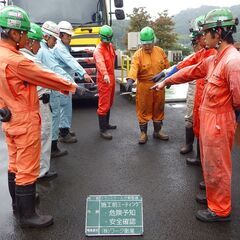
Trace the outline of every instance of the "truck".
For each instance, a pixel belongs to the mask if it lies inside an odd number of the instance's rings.
[[[58,23],[63,20],[71,23],[74,29],[74,33],[70,44],[71,50],[71,54],[93,79],[96,84],[90,84],[81,79],[77,75],[73,76],[75,81],[79,86],[83,86],[89,90],[97,90],[96,79],[96,66],[93,57],[93,52],[100,41],[99,33],[100,27],[106,24],[111,26],[113,15],[119,20],[126,18],[123,9],[123,0],[66,0],[43,0],[39,1],[35,0],[0,0],[5,5],[15,5],[20,7],[27,11],[30,17],[31,21],[41,25],[48,20]],[[77,93],[73,95],[73,99],[89,99],[98,97],[97,91],[90,91],[83,94]],[[113,7],[116,10],[113,12]]]

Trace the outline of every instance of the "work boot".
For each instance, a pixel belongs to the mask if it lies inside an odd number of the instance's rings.
[[[180,153],[183,154],[185,154],[191,152],[193,150],[194,134],[193,129],[191,126],[190,128],[186,127],[185,130],[185,139],[186,143],[185,146],[184,146],[180,149]]]
[[[67,150],[61,150],[59,149],[57,144],[57,140],[53,140],[52,142],[51,151],[51,158],[55,158],[63,156],[68,154]]]
[[[107,127],[106,125],[107,129],[113,129],[113,130],[117,128],[117,126],[115,125],[111,125],[109,124],[110,114],[110,110],[109,110],[106,116],[107,122]]]
[[[204,209],[206,210],[198,210],[196,216],[197,219],[204,222],[224,222],[231,221],[231,215],[229,214],[228,216],[224,216],[224,217],[216,215],[216,213],[215,213],[209,209]]]
[[[59,142],[68,143],[75,143],[77,142],[77,138],[76,137],[71,135],[69,129],[70,128],[60,128],[59,139],[58,137]]]
[[[169,140],[169,136],[163,133],[162,130],[162,121],[158,121],[160,122],[153,122],[154,130],[153,137],[157,139],[164,140],[166,141]]]
[[[8,172],[8,186],[10,195],[12,199],[12,204],[13,212],[16,213],[17,208],[16,204],[15,191],[15,185],[16,187],[15,181],[15,177],[16,177],[15,173]]]
[[[108,140],[112,140],[112,136],[109,132],[108,134],[107,127],[107,116],[102,115],[98,115],[99,123],[100,132],[100,136],[104,139]]]
[[[198,203],[207,205],[207,203],[206,194],[204,193],[198,193],[196,197],[196,200]]]
[[[196,158],[187,158],[186,160],[186,164],[188,165],[197,166],[201,166],[200,154],[200,150],[199,139],[197,142],[197,154]]]
[[[33,184],[21,186],[16,184],[16,199],[19,218],[20,227],[25,228],[25,227],[40,228],[46,227],[52,224],[53,224],[53,217],[48,215],[39,215],[36,213],[35,206],[36,183]]]
[[[201,181],[199,184],[199,188],[202,190],[206,190],[206,186],[204,181]]]
[[[146,143],[148,139],[147,132],[147,123],[143,124],[139,124],[141,133],[140,136],[139,140],[139,144],[144,144]]]

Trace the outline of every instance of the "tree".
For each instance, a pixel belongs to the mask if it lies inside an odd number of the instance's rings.
[[[145,7],[140,7],[138,8],[134,8],[132,14],[127,14],[127,18],[128,16],[130,19],[129,32],[138,32],[144,27],[149,26],[151,21],[151,17],[149,13],[145,10]]]
[[[154,21],[152,21],[152,26],[155,32],[156,37],[158,40],[158,41],[157,45],[166,50],[174,49],[173,48],[174,46],[177,41],[177,35],[178,34],[174,33],[174,26],[175,24],[172,18],[168,16],[168,11],[166,10],[162,11],[164,12],[158,13],[158,18]]]

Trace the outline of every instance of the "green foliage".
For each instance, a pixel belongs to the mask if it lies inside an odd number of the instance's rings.
[[[164,49],[169,49],[167,50],[173,49],[173,47],[177,40],[177,35],[178,34],[174,33],[174,25],[175,25],[172,18],[168,16],[168,11],[166,10],[158,14],[158,18],[154,21],[152,21],[152,26],[155,32],[156,38],[157,36],[158,41],[157,45]]]
[[[145,7],[141,7],[137,8],[134,8],[132,14],[127,14],[127,18],[128,16],[130,18],[129,31],[130,32],[140,32],[142,28],[147,27],[145,26],[150,26],[151,18],[150,14],[145,10]]]
[[[134,8],[132,14],[127,15],[130,19],[129,32],[138,32],[144,27],[148,26],[153,28],[155,32],[156,37],[158,40],[157,45],[158,45],[164,49],[172,49],[173,45],[175,44],[177,40],[177,36],[174,32],[174,23],[171,17],[168,16],[168,11],[166,10],[160,13],[158,13],[158,17],[154,20],[151,18],[150,14],[146,11],[144,7],[140,7],[138,8]]]
[[[152,27],[155,31],[155,33],[160,42],[156,43],[161,47],[165,49],[174,50],[183,50],[183,55],[187,55],[184,53],[189,50],[192,51],[190,38],[189,37],[190,31],[189,33],[190,22],[197,17],[201,15],[205,14],[214,9],[220,7],[216,6],[201,6],[203,7],[192,9],[187,9],[182,11],[175,16],[169,17],[167,11],[163,11],[162,13],[159,13],[157,18],[153,19],[150,14],[146,11],[144,7],[134,8],[132,14],[127,14],[129,19],[118,21],[114,20],[112,26],[114,34],[114,43],[116,43],[117,47],[123,50],[127,48],[127,33],[131,31],[136,32],[140,31],[143,27],[148,26]],[[236,5],[236,6],[229,7],[234,16],[240,18],[240,5]],[[237,33],[233,35],[235,40],[240,42],[240,24],[237,28]]]

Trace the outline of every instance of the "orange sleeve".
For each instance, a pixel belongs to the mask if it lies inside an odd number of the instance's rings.
[[[138,73],[139,71],[140,57],[138,50],[133,56],[132,58],[130,70],[128,74],[127,78],[130,78],[136,81],[137,79]]]
[[[184,68],[175,73],[165,80],[166,85],[180,84],[192,81],[196,79],[200,79],[204,78],[207,74],[207,69],[208,71],[207,65],[208,65],[206,60],[204,60],[199,63],[195,65],[192,65]]]
[[[104,57],[102,51],[104,51],[99,48],[97,48],[94,52],[94,58],[96,65],[97,70],[104,76],[104,75],[108,75],[108,73],[105,63]]]
[[[166,69],[168,69],[170,66],[170,64],[168,60],[167,56],[163,50],[164,49],[161,49],[163,60],[164,58],[165,68]]]
[[[198,63],[200,58],[201,55],[202,57],[203,49],[200,50],[191,56],[186,58],[186,60],[184,60],[177,65],[177,69],[179,69],[179,70],[188,66],[194,65]]]
[[[18,64],[17,75],[20,79],[34,85],[40,86],[54,90],[60,91],[64,93],[69,92],[71,92],[75,93],[78,84],[72,83],[59,76],[53,72],[45,70],[36,64],[29,60],[23,60]]]

